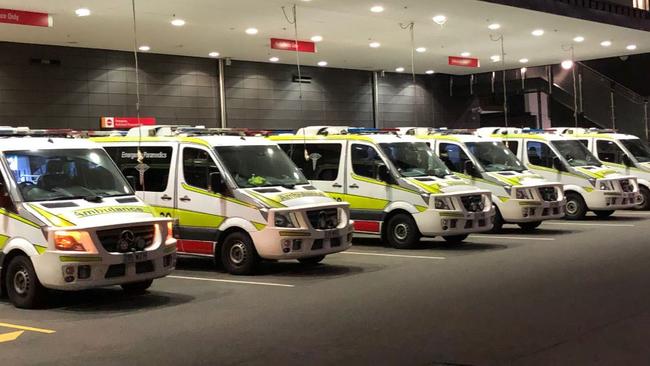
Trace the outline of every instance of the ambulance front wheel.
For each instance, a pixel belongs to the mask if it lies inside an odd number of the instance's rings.
[[[579,220],[584,219],[587,212],[587,207],[585,202],[581,195],[575,192],[566,192],[566,213],[565,218],[569,220]]]
[[[635,208],[638,210],[650,210],[650,189],[644,186],[640,186],[639,188],[640,188],[641,201]]]
[[[30,259],[24,255],[19,255],[14,257],[9,261],[5,278],[5,283],[9,299],[16,307],[29,309],[38,307],[42,305],[47,291],[40,283]]]
[[[393,247],[399,249],[406,249],[413,248],[419,241],[421,235],[417,226],[414,220],[410,215],[403,213],[398,213],[390,218],[387,222],[386,228],[383,233],[384,239],[386,241]]]
[[[121,286],[124,292],[131,295],[139,295],[145,293],[148,288],[150,288],[153,283],[153,280],[148,280],[131,283],[123,284]]]
[[[247,275],[253,273],[259,261],[259,258],[252,241],[249,236],[241,232],[233,232],[226,236],[221,247],[221,260],[227,272],[234,275]]]

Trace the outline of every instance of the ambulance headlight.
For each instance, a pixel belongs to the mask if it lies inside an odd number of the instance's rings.
[[[295,226],[291,218],[290,214],[275,213],[275,217],[274,221],[275,227],[277,227],[294,228]]]
[[[81,231],[55,231],[54,234],[54,245],[57,250],[68,251],[86,251],[86,249],[83,245],[84,238],[88,238],[88,233]]]
[[[435,198],[434,203],[434,204],[435,209],[444,210],[448,210],[452,208],[450,206],[446,199],[442,198]]]
[[[613,190],[613,185],[611,181],[601,181],[598,186],[600,190]]]
[[[428,193],[422,193],[421,196],[425,203],[428,205],[430,201],[430,194]]]
[[[527,200],[532,199],[532,195],[530,191],[527,189],[519,189],[517,190],[516,191],[516,199],[525,199]]]

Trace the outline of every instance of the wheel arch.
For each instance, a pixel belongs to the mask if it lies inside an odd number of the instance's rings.
[[[381,228],[381,237],[383,238],[386,236],[387,224],[391,218],[399,214],[405,214],[411,217],[416,223],[416,229],[418,230],[418,234],[422,234],[420,232],[419,226],[418,228],[417,223],[413,217],[413,214],[405,209],[400,207],[401,208],[395,208],[388,212],[386,214],[383,221]]]

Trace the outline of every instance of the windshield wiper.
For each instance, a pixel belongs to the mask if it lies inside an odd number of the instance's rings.
[[[88,202],[99,203],[103,201],[103,199],[101,196],[95,195],[89,195],[91,196],[86,196],[82,198]]]
[[[85,198],[82,196],[60,196],[58,197],[52,198],[48,198],[41,201],[50,201],[67,200],[72,200]]]

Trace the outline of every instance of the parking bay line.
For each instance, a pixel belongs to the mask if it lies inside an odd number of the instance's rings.
[[[391,257],[406,258],[423,259],[442,260],[446,259],[445,257],[429,256],[407,255],[382,253],[368,252],[345,251],[344,251],[339,253],[340,254],[358,255],[377,256]]]
[[[170,275],[166,277],[169,278],[201,281],[216,282],[229,283],[240,284],[257,285],[277,287],[287,287],[291,288],[295,287],[295,285],[275,283],[264,282],[246,281],[235,280],[217,279],[197,277],[183,276],[174,275]]]
[[[519,240],[540,241],[553,241],[557,240],[555,238],[541,237],[532,237],[510,236],[501,236],[485,235],[469,234],[471,235],[467,238],[470,239],[474,238],[479,239],[492,239],[515,240]]]
[[[543,225],[557,225],[578,226],[598,226],[619,227],[633,227],[636,225],[632,224],[621,224],[599,223],[583,223],[563,222],[544,222]]]

